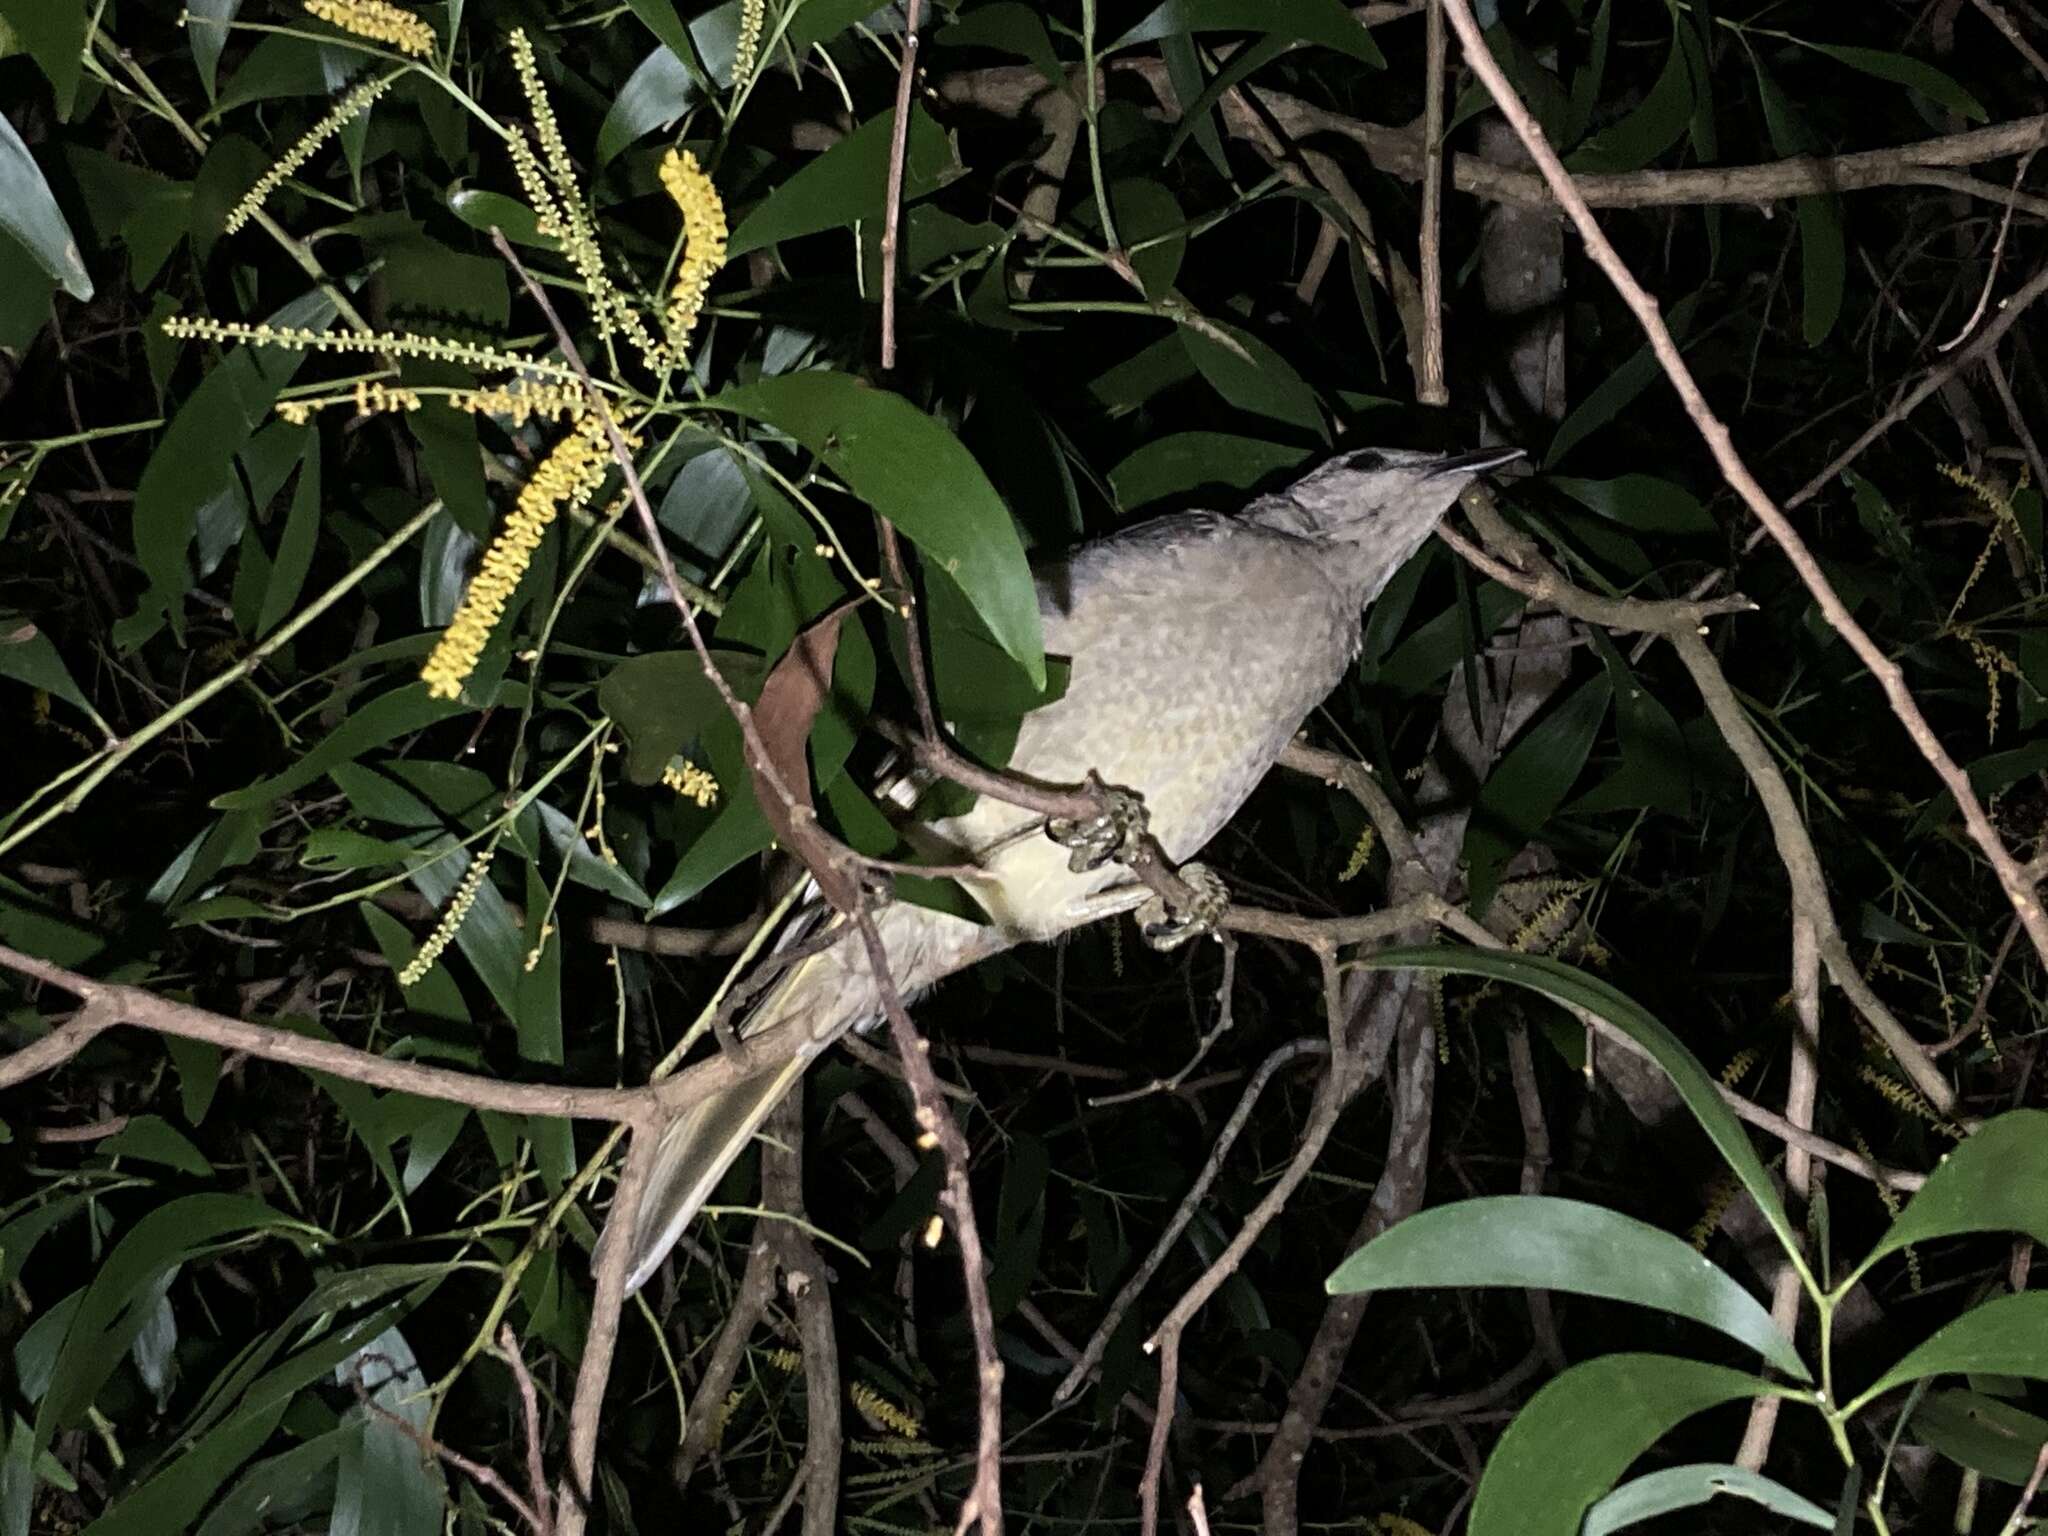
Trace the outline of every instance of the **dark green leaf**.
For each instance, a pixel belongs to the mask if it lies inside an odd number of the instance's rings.
[[[1121,511],[1133,512],[1152,502],[1178,497],[1209,486],[1245,492],[1276,471],[1299,465],[1310,451],[1304,448],[1222,433],[1195,431],[1154,438],[1132,453],[1109,472],[1109,481]]]
[[[201,1178],[210,1178],[213,1173],[212,1166],[195,1145],[159,1115],[132,1116],[124,1128],[100,1144],[99,1152],[110,1157],[127,1157],[164,1165]]]
[[[1729,1464],[1701,1463],[1668,1468],[1630,1481],[1600,1500],[1586,1515],[1582,1536],[1608,1536],[1671,1511],[1705,1505],[1718,1496],[1748,1500],[1782,1516],[1819,1529],[1832,1530],[1835,1521],[1832,1513],[1759,1473]]]
[[[2048,1291],[1995,1297],[1960,1316],[1910,1352],[1844,1409],[1851,1416],[1877,1397],[1902,1385],[1936,1375],[1981,1372],[2048,1380]]]
[[[1768,1393],[1767,1382],[1723,1367],[1655,1354],[1618,1354],[1575,1365],[1546,1385],[1515,1418],[1494,1448],[1477,1488],[1468,1529],[1470,1536],[1580,1536],[1583,1515],[1633,1461],[1686,1418],[1727,1401]]]
[[[1383,68],[1386,61],[1367,30],[1338,0],[1165,0],[1150,14],[1102,51],[1108,53],[1159,40],[1171,34],[1219,30],[1282,34],[1335,49],[1369,65]]]
[[[1522,734],[1496,764],[1480,790],[1467,827],[1463,852],[1468,868],[1469,899],[1474,909],[1483,912],[1491,901],[1507,863],[1537,833],[1561,805],[1590,755],[1592,745],[1605,719],[1611,695],[1610,679],[1604,674],[1579,686],[1567,699]]]
[[[0,229],[18,241],[50,277],[60,283],[72,297],[85,302],[95,291],[77,242],[30,151],[5,115],[0,113]],[[50,10],[73,11],[72,5],[44,7]],[[73,77],[75,81],[77,59],[73,59]]]
[[[1684,534],[1717,532],[1717,525],[1694,495],[1674,482],[1646,474],[1629,474],[1602,481],[1559,476],[1547,476],[1542,482],[1602,517],[1638,531]]]
[[[1906,55],[1868,48],[1817,43],[1794,37],[1792,41],[1870,76],[1909,86],[1971,121],[1985,122],[1988,114],[1982,104],[1950,76],[1934,66]]]
[[[2048,1420],[1978,1392],[1955,1389],[1931,1392],[1912,1414],[1905,1431],[1906,1439],[1924,1444],[1955,1462],[2001,1482],[2022,1486],[2029,1480],[2048,1434]]]
[[[1235,349],[1194,326],[1182,326],[1177,333],[1193,365],[1228,403],[1239,409],[1303,428],[1327,442],[1328,434],[1315,392],[1280,354],[1250,332],[1218,322],[1210,322],[1235,344]]]
[[[350,762],[370,750],[468,711],[471,705],[432,698],[421,684],[407,683],[365,703],[287,769],[244,788],[217,796],[212,804],[218,809],[258,809],[317,780],[337,764]]]
[[[1397,1289],[1503,1286],[1557,1290],[1651,1307],[1699,1322],[1743,1343],[1789,1374],[1808,1380],[1804,1363],[1762,1304],[1677,1236],[1600,1206],[1562,1198],[1531,1195],[1479,1198],[1427,1209],[1399,1223],[1345,1260],[1325,1281],[1331,1295]]]
[[[1031,62],[1052,86],[1066,89],[1065,73],[1039,12],[1020,0],[996,0],[963,13],[936,33],[932,40],[935,46],[984,47],[1012,54]]]
[[[174,628],[182,625],[180,598],[191,581],[186,557],[204,505],[235,490],[232,459],[264,424],[280,390],[295,376],[306,355],[301,351],[243,345],[212,369],[173,419],[144,470],[135,495],[133,533],[137,555],[152,584],[149,604],[169,608]],[[337,314],[329,294],[315,289],[275,311],[266,322],[274,327],[325,330]]]
[[[1578,442],[1614,419],[1654,381],[1662,377],[1661,366],[1647,344],[1596,386],[1559,426],[1543,456],[1542,467],[1550,469]],[[1694,292],[1671,307],[1665,318],[1673,339],[1683,344],[1702,294]]]
[[[1370,968],[1411,969],[1466,975],[1527,987],[1567,1007],[1584,1009],[1607,1021],[1639,1044],[1663,1071],[1758,1207],[1789,1254],[1800,1252],[1800,1243],[1787,1218],[1779,1194],[1742,1127],[1720,1096],[1718,1083],[1676,1035],[1638,1003],[1605,982],[1552,958],[1498,951],[1434,946],[1390,950],[1366,957],[1358,962]]]
[[[1660,76],[1641,103],[1617,122],[1597,132],[1567,158],[1567,168],[1578,173],[1619,173],[1641,169],[1673,146],[1686,132],[1694,111],[1694,84],[1685,51],[1675,33]]]
[[[1949,1153],[1855,1272],[1859,1276],[1878,1260],[1911,1244],[1968,1233],[2013,1231],[2048,1244],[2048,1111],[2019,1108],[1990,1119]]]
[[[991,633],[1039,687],[1046,678],[1037,596],[1022,544],[1006,508],[971,455],[946,428],[902,398],[840,373],[812,372],[767,379],[713,397],[709,404],[775,426],[813,451],[860,496],[918,546],[925,558],[952,577],[972,602]]]
[[[631,783],[654,784],[670,761],[713,722],[725,717],[725,705],[694,649],[650,653],[621,662],[606,675],[599,688],[598,705],[625,732],[628,744],[626,773]],[[766,671],[762,659],[733,650],[712,650],[724,678],[744,700],[754,698]]]
[[[807,162],[740,220],[727,245],[730,259],[773,243],[881,217],[891,145],[893,110],[874,117],[819,156]],[[906,148],[903,194],[906,203],[935,191],[959,174],[949,138],[921,107],[914,107]]]

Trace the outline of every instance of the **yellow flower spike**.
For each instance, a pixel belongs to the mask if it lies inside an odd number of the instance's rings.
[[[670,149],[658,170],[663,184],[681,212],[686,243],[684,256],[678,268],[666,321],[678,353],[682,351],[702,309],[711,279],[725,261],[728,231],[724,206],[714,185],[691,151]]]
[[[487,551],[455,615],[420,672],[432,697],[454,700],[473,671],[550,524],[564,503],[584,505],[603,479],[611,458],[597,417],[587,415],[542,461],[517,498],[514,510]]]
[[[743,90],[755,71],[758,49],[765,16],[765,0],[743,0],[736,40],[731,76],[731,86],[735,95]]]
[[[305,11],[357,36],[383,43],[411,56],[425,56],[431,53],[436,39],[431,26],[420,17],[384,0],[305,0]]]
[[[402,989],[414,986],[428,974],[459,930],[487,877],[496,846],[494,842],[485,846],[473,856],[467,870],[453,893],[449,905],[433,931],[397,977]]]
[[[363,114],[398,79],[396,74],[362,83],[345,94],[332,109],[263,174],[228,214],[222,225],[223,234],[234,234],[256,214],[272,191],[299,170],[331,138],[355,118]]]

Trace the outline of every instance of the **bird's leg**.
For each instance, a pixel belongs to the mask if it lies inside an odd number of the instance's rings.
[[[1135,792],[1108,785],[1102,789],[1104,808],[1100,814],[1086,819],[1048,818],[1045,825],[1047,836],[1070,851],[1069,871],[1076,874],[1087,873],[1113,860],[1126,863],[1137,850],[1148,826],[1148,814],[1140,797]]]
[[[1150,889],[1139,883],[1133,882],[1110,887],[1074,901],[1066,908],[1070,927],[1078,927],[1136,910],[1154,898]]]
[[[1163,897],[1153,894],[1137,908],[1137,919],[1144,942],[1157,950],[1170,951],[1190,939],[1213,932],[1231,900],[1227,887],[1216,873],[1200,863],[1190,862],[1179,867],[1179,878],[1192,889],[1192,899],[1183,906],[1171,908]]]

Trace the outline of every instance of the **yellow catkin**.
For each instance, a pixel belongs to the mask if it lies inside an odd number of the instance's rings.
[[[365,112],[397,79],[396,74],[362,83],[345,94],[331,111],[302,136],[256,182],[229,213],[223,223],[223,234],[234,234],[253,217],[274,190],[306,164],[321,147],[351,121]]]
[[[725,262],[727,227],[724,205],[712,181],[691,151],[670,149],[660,165],[660,178],[682,215],[686,246],[673,287],[666,321],[676,352],[683,351],[700,314],[713,276]]]
[[[906,1441],[918,1441],[921,1437],[921,1420],[893,1402],[871,1386],[862,1382],[854,1382],[849,1389],[849,1397],[855,1407],[876,1427],[889,1430]]]
[[[785,1373],[796,1373],[802,1368],[802,1356],[798,1351],[785,1347],[780,1347],[765,1351],[763,1357],[767,1364]]]
[[[573,367],[493,347],[409,332],[331,332],[306,328],[224,321],[204,316],[168,316],[161,324],[165,337],[273,347],[285,350],[324,353],[353,353],[421,357],[457,363],[482,370],[530,373],[568,383],[579,382]]]
[[[548,527],[564,503],[583,505],[601,482],[611,459],[597,417],[585,417],[543,460],[517,498],[515,507],[486,553],[456,613],[421,671],[432,697],[457,699],[503,615]]]
[[[1338,878],[1339,883],[1345,883],[1357,877],[1366,867],[1376,847],[1376,829],[1368,823],[1361,831]]]
[[[1695,1251],[1703,1252],[1722,1219],[1741,1191],[1740,1183],[1732,1173],[1721,1175],[1710,1191],[1707,1206],[1688,1234],[1688,1241]]]
[[[411,56],[425,56],[431,53],[435,42],[434,30],[422,18],[384,0],[305,0],[305,11],[357,36],[387,45]]]
[[[737,32],[731,78],[732,88],[735,93],[741,91],[754,73],[765,14],[765,0],[743,0]]]
[[[685,758],[663,769],[661,782],[681,797],[691,800],[701,808],[710,808],[719,793],[719,786],[713,774]]]
[[[563,384],[543,385],[520,381],[514,384],[475,390],[458,390],[447,398],[452,408],[466,413],[501,418],[514,430],[535,418],[552,421],[579,416],[586,407],[587,397],[581,388]]]
[[[1857,1076],[1895,1106],[1927,1122],[1951,1136],[1959,1135],[1955,1127],[1910,1087],[1873,1067],[1866,1064],[1858,1068]]]
[[[1383,1513],[1374,1517],[1374,1527],[1386,1536],[1436,1536],[1427,1526],[1407,1517],[1391,1513]]]
[[[436,926],[397,978],[401,987],[413,987],[428,974],[459,930],[485,881],[495,850],[493,843],[488,844],[474,855],[467,870],[453,892],[450,902]]]
[[[1756,1065],[1760,1054],[1755,1047],[1740,1050],[1729,1062],[1719,1078],[1723,1087],[1732,1088],[1741,1082]]]

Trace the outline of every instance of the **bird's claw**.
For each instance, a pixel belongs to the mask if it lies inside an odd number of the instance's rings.
[[[1138,910],[1136,916],[1143,939],[1152,948],[1168,952],[1191,939],[1214,932],[1231,899],[1221,878],[1201,863],[1187,863],[1178,870],[1181,880],[1191,888],[1192,898],[1185,906],[1171,910],[1165,898],[1155,895]]]
[[[1086,819],[1048,818],[1045,830],[1050,839],[1070,850],[1068,868],[1074,875],[1090,872],[1113,860],[1126,863],[1136,851],[1148,827],[1148,814],[1140,797],[1131,791],[1109,786],[1103,790],[1105,807],[1101,814]]]

